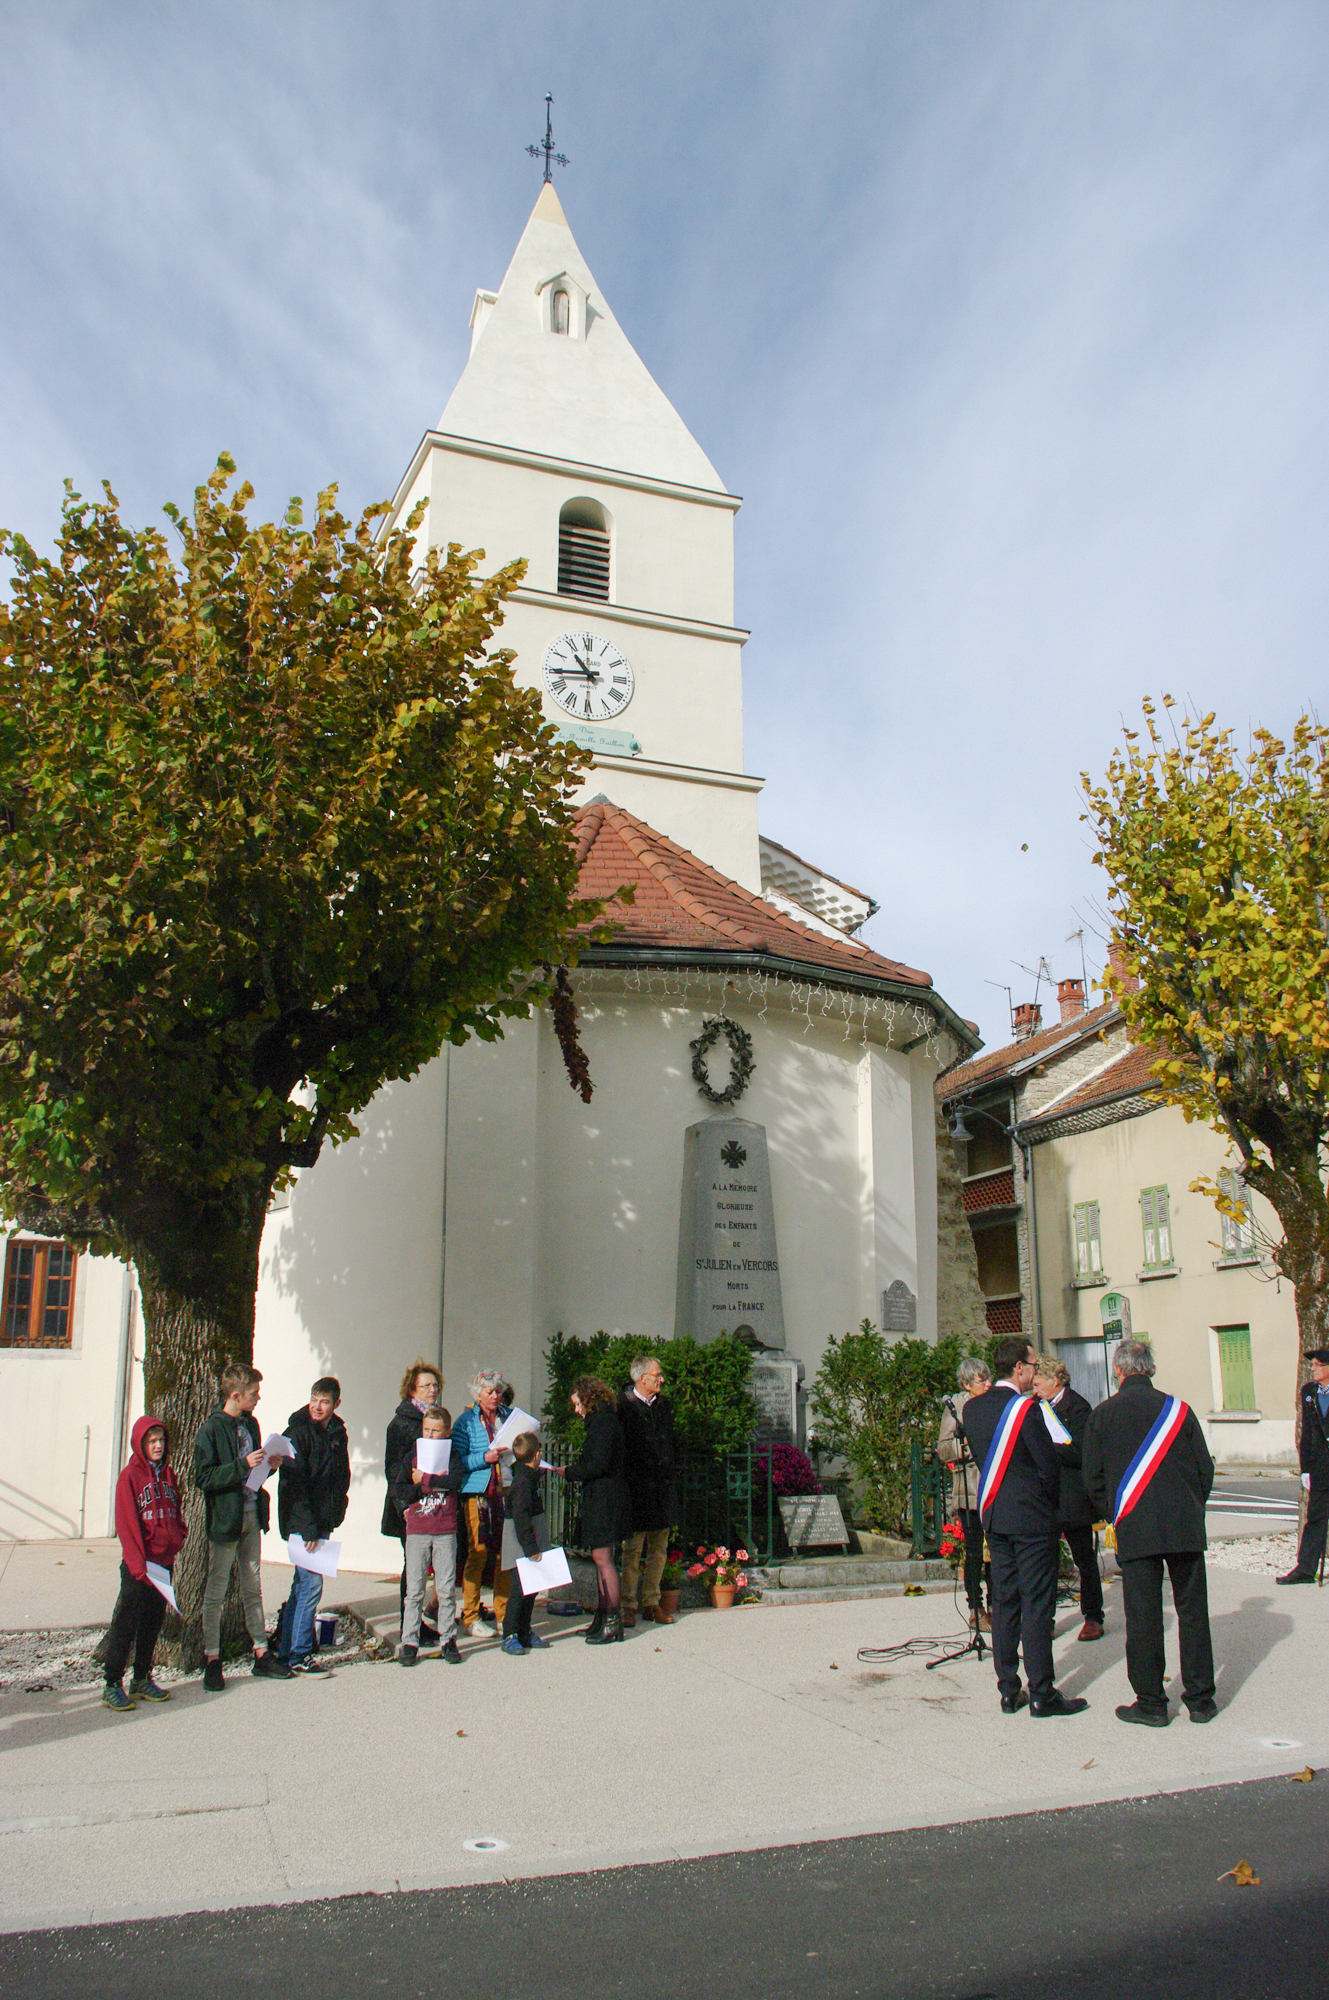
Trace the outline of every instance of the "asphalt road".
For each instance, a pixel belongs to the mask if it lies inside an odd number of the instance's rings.
[[[238,2000],[261,1993],[310,2000],[342,1994],[540,1996],[540,2000],[688,2000],[698,1995],[781,2000],[1196,2000],[1321,2000],[1325,1987],[1322,1923],[1329,1773],[1306,1785],[1282,1777],[1203,1791],[681,1863],[446,1890],[338,1900],[0,1938],[0,1992],[6,2000]],[[1260,1887],[1217,1879],[1243,1859],[1253,1865]],[[420,1805],[427,1810],[428,1774],[422,1769]],[[520,1785],[518,1756],[508,1781]]]

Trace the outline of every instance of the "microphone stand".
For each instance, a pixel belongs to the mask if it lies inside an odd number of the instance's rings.
[[[981,1623],[982,1613],[980,1607],[974,1609],[974,1629],[972,1638],[962,1647],[926,1662],[926,1669],[930,1671],[943,1664],[951,1663],[972,1654],[981,1662],[990,1650],[985,1641]],[[962,1474],[968,1465],[978,1471],[977,1464],[969,1450],[966,1434],[951,1397],[944,1397],[943,1402],[955,1422],[955,1431],[960,1447],[959,1465]]]

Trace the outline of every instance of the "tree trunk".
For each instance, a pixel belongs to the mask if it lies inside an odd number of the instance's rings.
[[[1274,1261],[1293,1286],[1298,1331],[1294,1399],[1297,1426],[1293,1442],[1300,1444],[1300,1391],[1309,1378],[1308,1351],[1329,1346],[1329,1204],[1316,1147],[1306,1158],[1276,1158],[1270,1168],[1248,1170],[1247,1181],[1267,1196],[1283,1224],[1284,1240],[1274,1252]],[[1298,1536],[1304,1531],[1308,1497],[1303,1490],[1300,1496]]]
[[[193,1671],[203,1664],[201,1613],[208,1558],[204,1498],[193,1486],[193,1442],[204,1420],[218,1405],[220,1375],[229,1364],[252,1362],[254,1311],[259,1252],[267,1195],[236,1223],[221,1228],[215,1213],[200,1224],[196,1239],[210,1244],[205,1258],[161,1254],[146,1247],[136,1250],[145,1332],[145,1412],[162,1417],[170,1440],[170,1457],[180,1486],[189,1533],[174,1568],[173,1581],[181,1615],[167,1614],[162,1641],[168,1663]],[[246,1635],[236,1579],[233,1572],[222,1621],[222,1650]]]

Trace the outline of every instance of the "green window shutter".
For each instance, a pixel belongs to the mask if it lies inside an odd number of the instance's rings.
[[[1170,1216],[1168,1190],[1165,1186],[1142,1190],[1140,1195],[1144,1249],[1144,1263],[1147,1268],[1167,1267],[1172,1261],[1170,1230]]]
[[[1076,1270],[1077,1276],[1083,1278],[1089,1276],[1089,1253],[1087,1211],[1087,1205],[1077,1205],[1073,1212]]]
[[[1250,1411],[1256,1408],[1250,1329],[1247,1325],[1217,1328],[1222,1389],[1222,1404],[1225,1411]]]
[[[1254,1249],[1253,1221],[1249,1196],[1239,1173],[1225,1172],[1219,1176],[1220,1188],[1229,1201],[1242,1207],[1244,1215],[1240,1218],[1224,1214],[1221,1218],[1222,1226],[1222,1250],[1225,1257],[1249,1255]]]
[[[1095,1202],[1086,1204],[1086,1214],[1090,1271],[1092,1275],[1101,1275],[1103,1267],[1102,1259],[1099,1204]]]

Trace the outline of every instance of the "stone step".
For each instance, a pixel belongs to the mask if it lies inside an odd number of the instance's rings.
[[[851,1600],[878,1600],[906,1595],[907,1585],[900,1583],[799,1589],[793,1588],[773,1589],[763,1588],[762,1605],[782,1608],[808,1604],[828,1603]],[[919,1582],[913,1587],[923,1594],[949,1595],[955,1587],[953,1577],[946,1580],[925,1580]]]
[[[950,1564],[941,1559],[880,1561],[867,1558],[844,1558],[757,1567],[750,1567],[747,1572],[754,1586],[770,1591],[878,1587],[928,1581],[950,1581],[953,1574]]]

